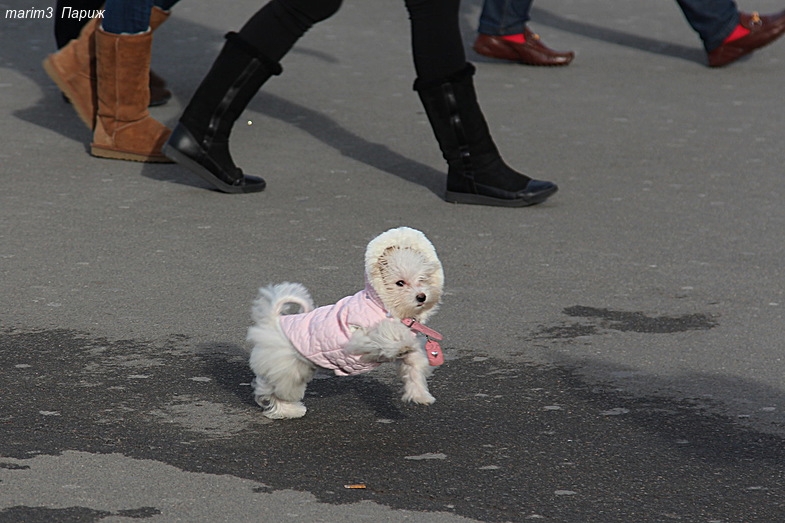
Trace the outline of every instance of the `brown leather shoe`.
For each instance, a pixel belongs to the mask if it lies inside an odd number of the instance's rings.
[[[748,35],[721,45],[708,54],[708,66],[713,67],[721,67],[727,65],[748,54],[774,41],[785,33],[785,11],[773,15],[761,16],[755,11],[751,14],[741,13],[739,24],[751,31]]]
[[[526,41],[522,44],[514,43],[497,36],[478,34],[473,46],[474,50],[479,54],[493,58],[512,61],[523,64],[537,66],[560,66],[567,65],[574,59],[573,51],[561,52],[552,50],[543,44],[539,36],[527,28],[523,29]]]

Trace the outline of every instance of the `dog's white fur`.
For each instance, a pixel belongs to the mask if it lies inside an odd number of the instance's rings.
[[[381,234],[369,243],[365,255],[365,275],[367,284],[377,295],[390,317],[370,327],[356,329],[343,350],[365,362],[396,362],[404,388],[403,401],[429,405],[436,400],[428,390],[427,379],[432,371],[423,347],[423,338],[415,334],[399,320],[411,317],[422,323],[436,311],[441,299],[444,280],[442,266],[430,241],[419,231],[406,227],[400,227]],[[252,308],[253,325],[247,333],[252,346],[249,365],[256,375],[252,384],[256,402],[264,408],[264,415],[273,419],[302,417],[307,411],[302,401],[306,387],[318,367],[300,353],[284,334],[279,321],[281,315],[293,313],[305,314],[314,310],[314,302],[305,287],[297,283],[283,283],[261,288]]]

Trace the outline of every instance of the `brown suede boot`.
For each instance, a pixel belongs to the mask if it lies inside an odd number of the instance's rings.
[[[95,17],[83,27],[78,38],[72,40],[57,52],[49,55],[43,62],[43,66],[48,75],[57,85],[73,106],[80,118],[90,130],[94,129],[97,103],[95,82],[96,76],[94,34],[101,20]],[[163,78],[151,71],[149,76],[150,106],[164,105],[172,95]],[[154,6],[150,16],[150,28],[155,30],[168,19],[170,13]]]
[[[99,157],[146,162],[171,162],[160,150],[172,132],[166,126],[151,117],[148,108],[150,94],[148,84],[152,42],[152,31],[131,35],[118,35],[106,32],[99,28],[95,32],[96,49],[98,110],[91,148],[91,154]]]
[[[150,28],[153,32],[161,25],[168,20],[170,15],[170,11],[166,11],[157,6],[153,6],[150,15]]]
[[[72,40],[57,52],[49,55],[43,62],[43,66],[46,72],[72,104],[80,119],[92,130],[95,124],[96,105],[95,72],[95,51],[94,34],[100,19],[96,18],[89,21],[82,29],[78,38]]]

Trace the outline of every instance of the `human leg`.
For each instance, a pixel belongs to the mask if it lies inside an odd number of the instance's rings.
[[[342,0],[272,0],[250,18],[238,33],[228,33],[225,45],[190,101],[164,150],[168,156],[222,191],[230,193],[260,192],[265,186],[264,180],[258,177],[245,175],[234,163],[230,153],[229,143],[231,131],[235,122],[259,89],[270,77],[281,73],[279,62],[294,45],[313,25],[335,13],[340,6]]]
[[[57,52],[49,55],[43,60],[42,65],[47,74],[55,83],[66,98],[72,105],[78,116],[91,131],[95,127],[96,101],[96,85],[95,32],[100,22],[100,18],[93,18],[82,28],[78,38],[73,39]]]
[[[516,207],[541,203],[559,189],[553,183],[534,180],[512,169],[504,163],[491,137],[487,124],[477,101],[472,78],[475,69],[465,61],[458,19],[459,0],[407,0],[412,29],[413,54],[417,76],[414,87],[421,100],[448,167],[446,200],[453,202]]]
[[[543,202],[558,190],[556,184],[531,179],[509,167],[501,157],[492,139],[486,122],[477,101],[472,79],[474,68],[469,64],[452,76],[433,83],[416,82],[415,87],[422,102],[443,155],[448,164],[446,200],[450,202],[511,207],[523,207]]]
[[[152,44],[152,33],[149,23],[153,0],[108,0],[101,26],[95,32],[96,80],[97,108],[91,153],[99,157],[147,162],[171,162],[160,151],[170,133],[169,129],[151,117],[147,108],[149,104],[149,73]]]
[[[530,20],[530,11],[533,0],[484,0],[479,22],[478,32],[488,35],[494,35],[498,36],[522,34],[527,22]]]
[[[101,25],[104,31],[118,35],[121,34],[137,34],[145,32],[149,27],[150,13],[153,6],[153,0],[107,0]]]
[[[707,52],[717,48],[731,33],[738,23],[739,19],[739,14],[736,4],[733,0],[676,0],[688,23],[698,34]]]
[[[238,33],[242,39],[275,62],[280,61],[303,35],[314,25],[330,17],[337,12],[343,0],[272,0],[248,20]]]
[[[167,127],[151,117],[148,110],[149,98],[148,78],[152,45],[152,34],[150,30],[135,34],[113,34],[99,27],[95,32],[97,111],[90,153],[98,157],[136,161],[166,163],[170,162],[160,150],[171,132]]]
[[[785,34],[785,10],[773,15],[760,15],[756,12],[750,13],[739,13],[739,23],[731,34],[716,48],[708,52],[708,66],[713,67],[721,67],[729,64],[773,42]]]
[[[172,6],[176,4],[178,0],[139,0],[135,2],[108,0],[106,4],[107,8],[101,25],[108,33],[121,34],[125,33],[132,34],[143,32],[149,27],[153,32],[169,18]],[[152,70],[149,72],[150,106],[164,105],[170,98],[172,94],[166,86],[166,81]]]
[[[80,118],[91,131],[95,126],[96,100],[95,30],[102,23],[103,19],[95,17],[75,24],[70,23],[73,19],[56,18],[55,23],[55,30],[59,51],[48,56],[43,62],[43,67],[47,73],[58,86],[65,97],[73,106]],[[150,94],[150,106],[162,105],[171,98],[171,93],[166,87],[166,83],[162,78],[151,71],[149,84]],[[100,0],[96,3],[90,3],[94,0],[79,2],[57,2],[58,18],[63,12],[62,7],[67,4],[75,9],[101,8],[105,0]],[[156,6],[149,14],[149,26],[154,31],[168,18],[169,13]],[[171,7],[178,0],[155,0],[155,3]]]

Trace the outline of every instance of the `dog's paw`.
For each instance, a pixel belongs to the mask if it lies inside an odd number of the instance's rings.
[[[384,320],[368,331],[355,331],[346,348],[347,352],[360,356],[363,362],[381,362],[392,361],[417,349],[418,343],[416,336],[408,327],[395,320]]]
[[[427,405],[433,404],[437,400],[426,390],[418,390],[414,391],[405,391],[402,397],[402,402],[409,402],[418,404]]]
[[[400,322],[395,320],[388,320],[379,323],[369,334],[371,338],[377,343],[380,348],[380,355],[388,360],[393,360],[401,357],[418,349],[419,343],[415,334],[407,327]]]
[[[263,408],[263,415],[270,419],[291,419],[303,417],[308,410],[302,402],[288,402],[280,400],[270,396],[263,396],[257,395],[255,398],[256,403]]]
[[[308,409],[301,403],[287,403],[281,404],[280,402],[275,409],[265,410],[263,414],[270,419],[294,419],[304,417]]]

